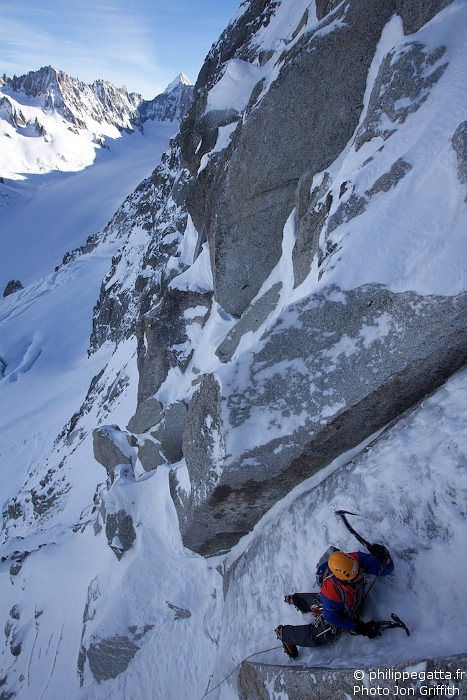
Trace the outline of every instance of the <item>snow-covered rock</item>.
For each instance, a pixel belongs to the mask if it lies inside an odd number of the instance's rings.
[[[328,698],[348,691],[349,669],[450,669],[465,658],[466,631],[459,624],[465,569],[466,410],[465,331],[466,188],[465,1],[335,0],[246,0],[209,53],[196,83],[195,102],[158,163],[151,163],[142,182],[68,253],[54,272],[31,248],[27,253],[45,273],[40,279],[9,266],[7,279],[21,279],[25,287],[0,301],[0,398],[8,410],[0,414],[0,474],[4,490],[0,590],[0,614],[7,641],[0,649],[2,693],[20,698],[93,698],[200,697],[210,689],[224,699],[248,695],[252,676],[261,697],[275,697],[300,683],[330,682]],[[300,672],[282,653],[272,629],[278,624],[305,621],[281,601],[285,593],[312,588],[315,562],[330,543],[350,552],[356,546],[333,512],[340,507],[362,514],[357,530],[391,549],[395,573],[372,588],[364,614],[379,620],[396,611],[411,629],[411,636],[392,629],[376,640],[343,635],[334,646],[300,650]],[[111,160],[101,179],[99,200],[117,187],[123,174],[114,168],[120,143],[134,151],[155,123],[148,121],[131,135],[122,132],[100,156]],[[55,125],[37,118],[48,134],[38,135],[32,108],[39,95],[18,102],[30,143],[46,145]],[[1,126],[13,136],[11,101],[24,93],[5,93]],[[15,189],[0,184],[2,209],[14,212]],[[251,655],[264,666],[262,672],[243,666],[239,680],[235,670]],[[55,105],[61,103],[53,81],[43,76]],[[93,457],[93,432],[98,455],[107,471]],[[67,127],[57,105],[53,118]],[[183,76],[172,89],[184,94]],[[74,124],[75,138],[87,132]]]
[[[185,544],[205,554],[230,546],[287,490],[414,403],[466,362],[463,320],[465,316],[465,200],[463,122],[466,106],[459,80],[467,66],[458,27],[466,22],[465,9],[456,2],[411,36],[404,36],[405,6],[397,16],[391,3],[350,2],[329,7],[320,21],[309,12],[294,26],[292,17],[284,18],[280,4],[257,33],[263,39],[249,59],[263,77],[257,88],[247,79],[232,87],[240,58],[233,52],[205,97],[199,97],[182,129],[182,155],[194,173],[187,193],[187,207],[198,234],[198,246],[208,239],[215,301],[226,311],[242,317],[228,328],[208,368],[222,389],[216,431],[221,430],[224,452],[214,471],[208,466],[203,477],[199,463],[210,464],[212,436],[205,436],[205,456],[184,454],[191,484],[191,502],[182,489],[178,508]],[[229,143],[218,149],[209,130],[222,130],[213,119],[229,107],[224,97],[229,93],[239,120]],[[274,21],[291,35],[262,66],[258,47],[274,46]],[[190,148],[203,155],[198,168]],[[187,429],[198,420],[190,410]],[[195,345],[192,368],[200,365]],[[248,103],[236,95],[251,95]]]

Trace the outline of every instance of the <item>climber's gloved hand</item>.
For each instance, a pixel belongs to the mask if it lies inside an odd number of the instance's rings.
[[[375,638],[377,636],[381,635],[376,622],[372,620],[365,622],[359,620],[356,622],[356,626],[355,630],[358,635],[366,636],[371,639]]]
[[[391,558],[389,552],[385,546],[377,543],[368,545],[368,550],[383,566],[387,567],[391,562]]]

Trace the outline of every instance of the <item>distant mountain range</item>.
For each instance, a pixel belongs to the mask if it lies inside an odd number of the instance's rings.
[[[185,114],[192,101],[193,87],[187,77],[181,73],[170,84],[164,92],[151,100],[143,100],[140,95],[102,80],[87,84],[52,67],[48,66],[19,77],[8,78],[5,74],[0,80],[0,143],[2,143],[0,161],[0,176],[15,179],[22,172],[44,172],[52,169],[65,170],[81,169],[92,162],[96,146],[104,146],[106,137],[116,138],[121,131],[142,131],[144,123],[149,120],[179,122]],[[44,144],[31,148],[30,137],[38,137],[47,144],[56,143],[57,155],[51,155],[52,147],[45,148]],[[23,136],[29,139],[22,143]],[[78,143],[74,137],[81,137]]]

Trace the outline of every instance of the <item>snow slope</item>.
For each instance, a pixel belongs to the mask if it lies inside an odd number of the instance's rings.
[[[138,130],[130,134],[124,133],[106,141],[109,149],[99,149],[95,155],[95,160],[84,168],[73,172],[52,172],[41,174],[29,174],[25,180],[7,181],[0,189],[9,201],[7,206],[0,207],[0,218],[2,254],[0,260],[0,288],[2,292],[9,279],[19,279],[25,285],[45,275],[60,263],[64,254],[84,244],[89,236],[103,229],[121,203],[145,177],[150,175],[177,129],[177,125],[170,122],[155,122],[147,121],[142,135]]]
[[[282,604],[284,593],[312,588],[315,562],[329,543],[353,551],[355,543],[332,512],[338,507],[358,511],[364,516],[357,524],[362,533],[389,546],[396,563],[394,575],[377,583],[366,606],[366,615],[381,619],[395,611],[411,628],[411,637],[393,629],[377,640],[343,637],[337,644],[317,650],[301,650],[300,661],[306,665],[330,664],[336,667],[368,663],[385,667],[395,662],[465,651],[466,633],[457,623],[462,606],[462,590],[456,583],[466,575],[464,506],[467,486],[465,474],[467,443],[462,417],[467,409],[467,371],[462,372],[363,451],[344,456],[280,501],[228,556],[205,560],[182,547],[168,484],[168,469],[161,468],[138,483],[123,475],[113,484],[107,499],[133,505],[132,514],[138,533],[137,543],[119,563],[107,546],[103,531],[95,536],[91,523],[73,532],[68,524],[56,523],[47,533],[30,535],[20,545],[32,552],[17,577],[8,576],[9,561],[2,565],[1,589],[5,608],[20,616],[10,618],[9,644],[23,644],[17,661],[4,646],[2,653],[3,670],[8,673],[8,689],[21,685],[20,698],[58,697],[66,684],[68,697],[85,698],[117,697],[134,698],[160,698],[201,697],[210,679],[212,688],[248,655],[277,645],[273,629],[279,623],[303,624],[302,615]],[[138,649],[123,674],[98,685],[86,676],[80,689],[76,669],[80,639],[90,645],[126,635]],[[238,696],[232,679],[213,693],[213,697],[234,698]],[[280,649],[256,658],[271,663],[291,663]],[[75,470],[84,468],[86,449],[83,443],[72,458]],[[457,576],[444,577],[454,558]],[[20,542],[11,540],[4,552],[11,552]],[[86,623],[81,639],[83,609]],[[20,685],[20,672],[26,677]]]

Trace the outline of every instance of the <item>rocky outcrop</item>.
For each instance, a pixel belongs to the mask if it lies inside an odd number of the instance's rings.
[[[404,34],[411,34],[419,30],[425,24],[429,21],[441,10],[453,2],[453,0],[423,0],[423,2],[413,2],[413,0],[396,0],[396,8],[397,14],[403,19]]]
[[[138,457],[146,470],[149,470],[166,461],[170,463],[178,462],[183,456],[182,448],[183,434],[185,428],[187,413],[187,406],[182,400],[170,405],[163,411],[161,404],[153,396],[138,403],[137,411],[128,424],[128,430],[137,434],[147,433],[150,429],[151,438],[144,438],[144,444],[138,450]]]
[[[454,133],[452,140],[452,144],[457,156],[458,169],[458,175],[459,181],[463,184],[467,184],[467,121],[463,121],[459,126]],[[466,202],[467,200],[467,194],[466,196]]]
[[[181,460],[183,456],[183,437],[187,419],[187,406],[184,401],[179,401],[169,405],[164,412],[164,416],[160,423],[151,431],[151,435],[159,441],[161,450],[168,463],[172,464]]]
[[[136,323],[164,294],[172,278],[181,271],[177,266],[167,270],[168,260],[175,255],[187,222],[187,215],[184,198],[190,175],[181,165],[178,143],[176,138],[171,144],[171,148],[162,156],[161,162],[148,179],[143,181],[117,212],[103,233],[103,238],[116,237],[131,242],[133,231],[137,240],[137,244],[124,246],[114,258],[109,273],[102,283],[100,295],[93,312],[93,328],[90,340],[91,351],[95,351],[106,341],[117,343],[135,333]],[[141,229],[146,233],[145,246],[140,243]]]
[[[149,397],[148,399],[138,402],[136,413],[134,415],[130,420],[127,427],[130,432],[137,433],[145,433],[153,426],[157,424],[161,421],[163,414],[162,406],[158,400],[153,397]]]
[[[267,27],[278,4],[277,0],[250,0],[244,11],[233,23],[229,25],[209,52],[202,67],[195,84],[195,98],[203,97],[222,75],[224,67],[228,61],[235,58],[251,62],[258,54],[255,39],[255,33],[263,27]]]
[[[7,116],[8,120],[14,127],[19,128],[24,128],[27,124],[27,120],[22,111],[18,108],[15,105],[8,97],[2,97],[0,100],[0,109]]]
[[[117,425],[112,426],[103,426],[93,431],[93,443],[94,457],[106,470],[111,484],[114,480],[114,468],[120,465],[130,465],[134,462],[131,447],[125,435]]]
[[[106,526],[105,530],[108,544],[115,554],[118,560],[122,559],[123,554],[130,549],[136,537],[133,521],[130,515],[122,509],[115,513],[107,513],[106,518]]]
[[[3,293],[3,297],[6,297],[17,292],[18,291],[24,288],[23,284],[18,280],[10,280],[7,284],[5,288]]]
[[[144,470],[148,472],[152,471],[162,464],[167,463],[163,456],[160,443],[151,439],[146,439],[138,450],[138,458],[142,465]]]
[[[333,199],[332,193],[328,190],[330,182],[329,173],[325,173],[320,184],[315,186],[310,193],[313,180],[313,171],[309,171],[300,179],[297,189],[297,204],[296,208],[297,226],[297,236],[292,255],[294,275],[294,287],[300,285],[306,278],[309,273],[319,245],[319,237],[328,216]]]
[[[123,672],[139,649],[139,647],[135,644],[126,636],[115,636],[104,639],[96,640],[91,644],[87,650],[87,657],[90,669],[94,678],[98,683],[115,678]]]
[[[99,683],[116,678],[125,671],[136,654],[147,639],[146,636],[153,627],[150,623],[140,627],[131,624],[124,633],[106,637],[91,636],[87,649],[82,644],[78,662],[78,670],[81,685],[83,684],[86,661],[95,681]],[[86,623],[93,618],[89,616],[89,600],[85,610],[83,636],[85,636]],[[90,589],[91,595],[96,584],[92,582]]]
[[[138,345],[138,362],[139,378],[138,401],[142,401],[155,394],[166,378],[170,368],[179,367],[183,373],[189,362],[193,348],[190,342],[189,333],[190,326],[194,324],[204,325],[210,312],[212,295],[174,289],[168,290],[158,305],[145,315],[137,329]]]
[[[370,101],[366,116],[357,132],[355,142],[357,151],[364,143],[377,136],[381,136],[386,140],[394,133],[396,125],[404,123],[408,116],[418,110],[423,103],[427,100],[430,93],[430,88],[439,81],[447,67],[447,61],[443,59],[445,52],[445,47],[440,47],[430,52],[419,42],[414,41],[405,46],[405,50],[396,56],[394,52],[390,52],[383,60],[370,97]],[[386,116],[386,126],[384,120]]]
[[[209,498],[218,485],[225,453],[223,441],[223,428],[220,416],[220,404],[221,394],[219,384],[212,375],[206,375],[202,383],[191,399],[183,439],[183,454],[186,460],[189,472],[191,484],[191,492],[187,495],[184,490],[179,488],[175,473],[171,473],[171,490],[173,499],[178,506],[179,517],[186,527],[182,527],[183,532],[194,523],[195,513]]]
[[[241,700],[271,700],[279,695],[284,695],[291,700],[305,700],[310,697],[310,684],[312,684],[312,697],[317,700],[327,700],[331,697],[353,697],[358,693],[365,694],[366,689],[378,691],[377,695],[395,696],[435,695],[449,692],[446,687],[458,689],[457,696],[462,697],[467,693],[467,680],[457,674],[457,670],[464,667],[467,659],[465,654],[451,657],[424,658],[385,666],[383,674],[381,668],[360,664],[359,668],[362,672],[362,681],[355,679],[355,668],[317,667],[304,667],[299,662],[292,665],[277,665],[251,661],[243,662],[238,676],[237,689]]]
[[[325,17],[331,12],[339,5],[342,0],[316,0],[316,15],[318,20],[322,20]]]
[[[268,291],[249,306],[240,319],[226,336],[216,350],[216,354],[222,362],[229,362],[232,358],[242,338],[246,333],[258,330],[272,312],[276,309],[280,296],[280,292],[282,287],[282,283],[275,283]]]
[[[184,452],[191,480],[191,493],[187,503],[177,502],[185,545],[203,554],[214,554],[235,544],[241,535],[246,534],[266,511],[296,485],[383,426],[441,383],[466,362],[465,330],[466,297],[423,297],[410,293],[395,294],[379,286],[370,285],[348,292],[330,288],[325,295],[313,295],[287,308],[260,342],[256,351],[239,355],[233,367],[217,370],[222,392],[219,397],[214,378],[206,378],[190,404],[185,435]],[[220,462],[212,457],[212,435],[203,440],[202,427],[208,413],[216,425],[215,433],[223,436]]]

